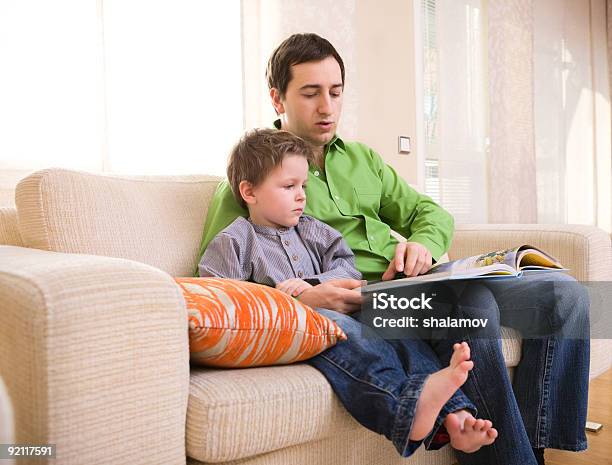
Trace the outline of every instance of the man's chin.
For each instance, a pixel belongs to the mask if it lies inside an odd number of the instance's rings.
[[[311,143],[317,147],[321,148],[328,144],[333,138],[335,133],[333,132],[331,133],[326,133],[317,135],[317,136]]]
[[[315,126],[310,130],[308,135],[311,143],[319,145],[324,145],[328,143],[334,136],[336,132],[336,125],[328,129],[323,129],[319,127]]]

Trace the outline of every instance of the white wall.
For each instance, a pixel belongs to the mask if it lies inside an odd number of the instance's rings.
[[[399,0],[358,0],[356,4],[356,15],[355,34],[356,38],[358,114],[356,131],[359,139],[374,148],[408,182],[417,185],[423,180],[418,179],[417,146],[417,114],[415,88],[415,58],[413,1]],[[398,135],[411,136],[412,153],[407,155],[398,153]]]

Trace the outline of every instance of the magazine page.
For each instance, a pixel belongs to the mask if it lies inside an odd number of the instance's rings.
[[[568,269],[564,267],[557,259],[537,248],[530,246],[525,246],[520,248],[517,255],[517,268],[523,272],[548,270],[549,271],[567,271]]]
[[[413,283],[463,279],[492,278],[504,278],[520,276],[524,273],[539,271],[561,271],[566,270],[555,258],[529,245],[524,245],[474,256],[434,265],[427,273],[414,277],[408,277],[382,282],[374,282],[364,287],[363,291],[372,291],[399,287]]]
[[[516,276],[520,273],[515,269],[514,265],[516,258],[516,253],[519,247],[515,248],[487,253],[443,263],[436,264],[425,274],[414,277],[401,278],[388,281],[371,283],[361,289],[367,292],[385,289],[390,289],[413,283],[461,279],[471,279],[485,276],[488,278],[502,278]]]
[[[447,273],[452,276],[463,275],[469,276],[480,275],[493,271],[497,268],[496,265],[505,265],[511,269],[509,271],[504,267],[499,267],[499,271],[512,272],[516,269],[516,254],[520,247],[491,252],[445,263],[436,264],[425,274],[428,275],[443,273]]]

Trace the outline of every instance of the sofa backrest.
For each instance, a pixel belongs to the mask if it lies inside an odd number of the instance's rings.
[[[20,234],[26,247],[59,252],[93,254],[136,260],[159,268],[174,276],[192,276],[197,265],[199,248],[208,205],[221,178],[214,176],[143,176],[133,177],[110,175],[99,175],[61,169],[49,169],[36,172],[23,179],[16,187],[16,202]]]

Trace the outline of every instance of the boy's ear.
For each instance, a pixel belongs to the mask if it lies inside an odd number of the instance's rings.
[[[271,88],[269,92],[270,97],[272,102],[272,104],[278,116],[279,115],[285,113],[284,106],[282,102],[282,100],[280,96],[280,93],[277,88]]]
[[[239,191],[241,196],[247,205],[251,205],[256,203],[256,199],[254,193],[254,186],[249,182],[244,180],[239,183]]]

